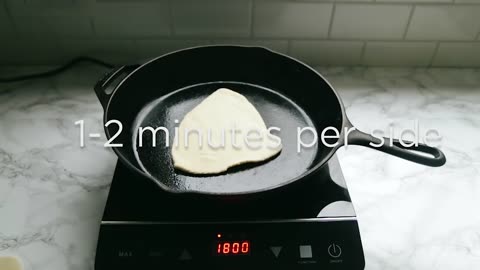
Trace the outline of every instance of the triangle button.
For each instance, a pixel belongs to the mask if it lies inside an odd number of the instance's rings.
[[[189,250],[184,249],[178,259],[181,260],[185,261],[186,260],[191,260],[192,258],[191,254],[187,251]]]
[[[281,251],[283,247],[281,246],[271,246],[270,249],[276,258],[278,258]]]

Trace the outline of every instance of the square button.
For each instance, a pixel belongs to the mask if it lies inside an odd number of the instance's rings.
[[[301,245],[299,246],[300,258],[312,258],[312,250],[311,245]]]

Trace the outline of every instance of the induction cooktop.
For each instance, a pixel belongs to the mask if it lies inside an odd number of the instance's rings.
[[[246,199],[234,196],[222,201],[207,196],[195,195],[172,194],[162,190],[152,181],[138,175],[118,162],[115,170],[111,187],[100,229],[95,262],[95,270],[118,269],[203,269],[244,269],[248,267],[268,267],[268,269],[347,269],[351,270],[364,269],[365,262],[357,220],[344,178],[337,157],[333,156],[326,168],[312,177],[317,177],[307,189],[297,190],[292,189],[288,192],[266,194],[256,199]]]

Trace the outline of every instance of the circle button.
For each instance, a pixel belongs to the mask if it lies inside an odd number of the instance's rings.
[[[341,255],[342,254],[342,250],[340,246],[334,243],[328,247],[328,254],[333,258],[339,258]]]

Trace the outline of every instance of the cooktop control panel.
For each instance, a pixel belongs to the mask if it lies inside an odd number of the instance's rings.
[[[345,269],[353,270],[364,269],[364,257],[356,218],[316,218],[302,220],[235,222],[193,223],[106,222],[102,223],[97,250],[95,270],[119,269],[202,269],[206,267],[210,269],[259,269],[256,267],[268,267],[268,269]]]

